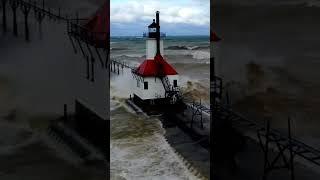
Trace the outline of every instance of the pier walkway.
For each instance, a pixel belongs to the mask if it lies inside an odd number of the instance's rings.
[[[268,141],[274,143],[282,149],[285,148],[290,148],[293,154],[293,155],[297,155],[315,164],[320,166],[320,151],[300,141],[293,138],[290,133],[286,134],[275,129],[270,128],[270,125],[266,124],[260,124],[251,120],[247,119],[236,113],[231,110],[224,108],[220,106],[219,109],[219,116],[228,118],[232,123],[233,126],[246,131],[250,130],[257,133],[257,136],[261,142],[263,137]]]

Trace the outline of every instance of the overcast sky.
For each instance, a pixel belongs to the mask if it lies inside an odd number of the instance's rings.
[[[279,4],[283,5],[288,4],[286,5],[291,5],[305,3],[310,6],[320,6],[320,0],[214,0],[213,3],[214,4],[225,4],[242,5],[279,5]]]
[[[155,12],[160,10],[160,21],[161,31],[167,33],[167,35],[209,35],[210,11],[210,0],[111,0],[110,4],[111,12],[111,36],[143,35],[141,34],[147,31],[147,27],[155,17]]]

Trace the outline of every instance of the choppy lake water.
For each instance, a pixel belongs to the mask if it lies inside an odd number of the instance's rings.
[[[166,140],[165,135],[165,130],[162,126],[161,122],[157,117],[148,118],[137,115],[125,105],[125,98],[129,98],[132,76],[130,70],[125,70],[119,74],[121,75],[111,74],[111,142],[110,146],[111,154],[111,170],[112,178],[116,179],[121,177],[125,179],[198,179],[186,166],[181,158],[175,152],[175,151]],[[184,95],[190,100],[194,99],[197,100],[201,99],[208,103],[209,95],[209,37],[167,37],[164,41],[164,51],[166,60],[176,68],[180,76]],[[115,60],[125,62],[133,66],[137,66],[145,59],[145,40],[132,37],[120,37],[116,38],[111,38],[111,58]]]

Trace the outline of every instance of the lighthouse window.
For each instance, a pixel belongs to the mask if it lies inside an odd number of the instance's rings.
[[[144,89],[148,89],[148,82],[144,82]]]
[[[140,87],[140,84],[138,79],[137,82],[137,87]]]
[[[156,32],[156,28],[149,28],[149,32]]]
[[[177,87],[177,80],[173,80],[173,86],[176,87]]]

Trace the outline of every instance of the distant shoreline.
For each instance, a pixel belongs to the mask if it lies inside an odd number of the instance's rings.
[[[208,37],[208,38],[211,36],[207,35],[167,35],[166,38],[171,37]],[[125,36],[110,36],[110,38],[132,38],[141,37],[142,39],[142,35],[127,35]]]

